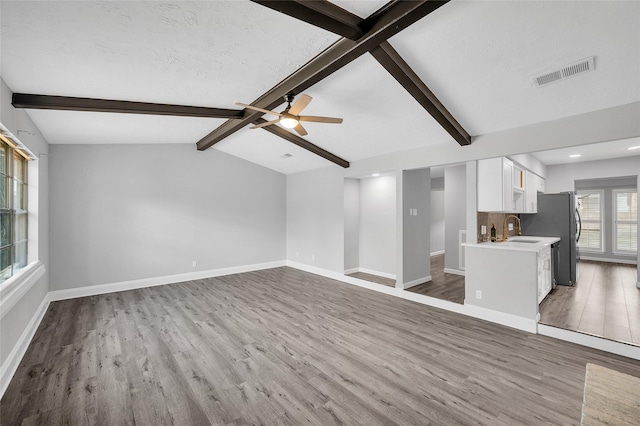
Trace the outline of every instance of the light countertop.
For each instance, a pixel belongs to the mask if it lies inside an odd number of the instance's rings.
[[[542,249],[556,242],[560,241],[560,238],[556,237],[521,236],[512,236],[505,242],[494,242],[472,243],[463,243],[462,245],[466,247],[475,247],[480,248],[504,250],[527,251],[538,252]]]

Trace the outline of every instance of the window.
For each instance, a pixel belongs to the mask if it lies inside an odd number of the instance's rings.
[[[614,246],[614,252],[627,254],[632,253],[637,253],[637,190],[623,189],[613,189],[613,206],[614,228],[613,232]]]
[[[27,222],[28,218],[27,205],[27,160],[20,151],[15,149],[3,137],[0,141],[0,282],[7,280],[18,270],[27,265]]]
[[[580,238],[577,246],[582,250],[603,252],[603,235],[602,231],[603,215],[603,190],[585,190],[577,192],[578,200],[578,209],[581,219],[582,226]]]

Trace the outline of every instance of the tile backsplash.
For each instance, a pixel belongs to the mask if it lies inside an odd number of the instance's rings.
[[[511,214],[506,213],[490,212],[477,212],[477,241],[480,242],[490,241],[490,230],[493,223],[495,225],[497,238],[502,238],[504,219]],[[512,236],[517,235],[517,228],[515,224],[513,231],[507,231],[507,236]],[[481,235],[481,226],[486,225],[486,235]],[[514,223],[515,220],[511,219],[509,223]]]

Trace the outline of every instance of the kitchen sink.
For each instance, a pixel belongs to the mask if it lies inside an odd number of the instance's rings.
[[[522,243],[535,244],[540,242],[539,240],[535,240],[519,239],[514,239],[510,240],[506,240],[508,241],[516,243]]]

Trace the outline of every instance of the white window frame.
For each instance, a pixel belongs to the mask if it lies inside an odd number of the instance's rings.
[[[39,259],[38,209],[39,194],[38,190],[39,172],[37,157],[12,134],[4,125],[0,122],[0,135],[5,143],[12,144],[18,149],[34,161],[27,161],[27,200],[28,222],[27,264],[24,268],[14,271],[13,275],[0,284],[0,319],[9,312],[45,273],[45,267]]]
[[[600,222],[599,220],[600,228],[600,249],[586,247],[582,247],[578,246],[578,250],[582,252],[595,253],[605,253],[606,242],[605,239],[606,236],[605,231],[604,208],[605,200],[604,189],[586,189],[582,190],[577,190],[576,193],[578,196],[585,194],[600,194]],[[592,220],[588,220],[581,216],[581,221],[584,231],[584,223],[598,223],[598,221]]]
[[[625,224],[638,224],[638,221],[617,221],[617,203],[616,194],[621,193],[628,193],[633,192],[637,193],[637,188],[617,188],[612,190],[612,218],[611,222],[612,230],[612,253],[619,255],[637,255],[637,250],[635,251],[617,250],[617,225],[619,222]]]

